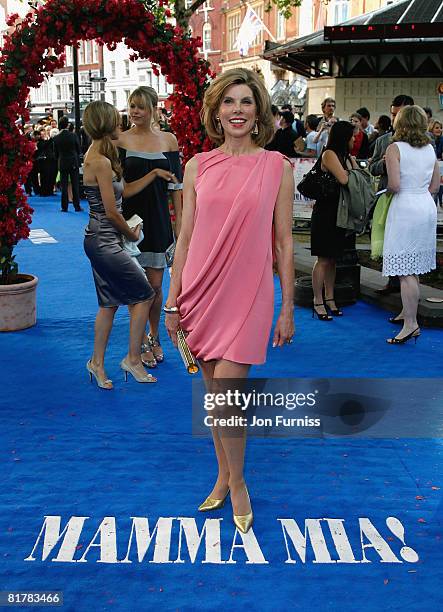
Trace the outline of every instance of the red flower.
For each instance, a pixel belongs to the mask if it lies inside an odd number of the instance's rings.
[[[201,127],[199,116],[202,98],[209,79],[214,76],[209,69],[209,64],[198,57],[198,41],[184,37],[183,29],[163,21],[171,16],[167,0],[158,0],[159,19],[149,11],[146,4],[138,0],[109,0],[105,3],[99,3],[94,0],[48,0],[43,6],[39,6],[19,22],[17,13],[8,17],[7,24],[16,26],[12,34],[5,35],[0,62],[0,245],[14,246],[19,240],[28,237],[32,210],[20,185],[30,171],[35,147],[15,125],[18,117],[29,121],[29,112],[26,106],[30,87],[39,87],[45,75],[64,65],[64,46],[76,44],[82,39],[95,39],[111,49],[124,37],[127,44],[134,51],[130,59],[149,58],[155,63],[154,74],[164,73],[169,83],[175,84],[175,91],[170,97],[174,111],[172,126],[182,147],[185,162],[200,149],[208,150],[211,146]]]

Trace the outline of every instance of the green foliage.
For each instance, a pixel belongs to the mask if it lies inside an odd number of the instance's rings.
[[[12,248],[5,245],[1,245],[0,248],[0,284],[10,284],[14,282],[14,279],[18,272],[18,265],[15,261],[15,256],[12,255]]]
[[[275,4],[279,11],[287,20],[291,17],[292,13],[292,9],[293,9],[302,5],[303,0],[268,0],[267,4],[265,7],[265,12],[270,12]]]

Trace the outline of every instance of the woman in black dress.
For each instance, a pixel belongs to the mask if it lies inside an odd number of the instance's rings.
[[[120,135],[118,143],[123,164],[125,181],[131,183],[152,170],[159,169],[172,172],[175,178],[169,182],[161,178],[155,180],[136,196],[123,199],[123,215],[127,219],[136,213],[143,219],[144,240],[137,246],[141,252],[138,261],[145,270],[148,279],[155,293],[154,301],[149,314],[149,335],[145,335],[142,347],[142,361],[149,367],[156,367],[157,363],[163,361],[163,354],[160,344],[158,330],[162,304],[162,285],[164,270],[167,266],[165,253],[174,243],[174,238],[169,211],[168,196],[171,191],[176,218],[175,229],[178,235],[181,219],[181,181],[182,173],[177,140],[172,133],[160,131],[157,126],[156,115],[158,96],[153,88],[142,86],[133,91],[128,100],[129,116],[132,127]]]
[[[334,290],[336,270],[336,260],[343,252],[344,248],[345,230],[336,226],[336,222],[340,189],[340,185],[347,185],[349,178],[348,170],[358,168],[355,158],[350,155],[354,142],[354,128],[351,123],[344,121],[339,121],[332,126],[326,148],[321,156],[321,169],[323,173],[322,180],[327,181],[330,188],[328,197],[316,201],[314,205],[311,222],[311,254],[318,257],[312,272],[312,281],[314,297],[313,308],[313,316],[317,316],[319,320],[326,321],[333,320],[328,311],[335,316],[342,316],[342,311],[337,308],[334,298]]]

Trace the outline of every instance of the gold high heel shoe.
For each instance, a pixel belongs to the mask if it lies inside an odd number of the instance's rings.
[[[137,371],[137,370],[126,361],[125,357],[120,363],[120,367],[124,371],[125,379],[126,383],[128,379],[128,372],[132,375],[137,382],[142,383],[154,383],[158,380],[150,374],[145,372],[141,376]]]
[[[89,373],[91,383],[94,376],[98,387],[107,390],[112,390],[113,388],[112,380],[108,379],[101,378],[94,369],[90,360],[87,361],[86,368]]]
[[[237,515],[233,514],[233,520],[235,525],[239,531],[246,534],[249,530],[252,525],[253,521],[253,513],[251,507],[251,512],[245,515]],[[248,496],[249,503],[250,503],[249,494],[246,488],[246,492]]]
[[[203,503],[198,507],[198,511],[202,512],[215,510],[223,507],[229,493],[229,488],[227,492],[223,499],[219,499],[210,497],[207,497]]]

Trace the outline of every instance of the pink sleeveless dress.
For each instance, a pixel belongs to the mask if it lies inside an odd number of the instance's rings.
[[[198,172],[195,183],[196,203],[193,232],[182,276],[182,289],[178,301],[182,329],[188,332],[187,343],[197,359],[208,360],[224,359],[239,363],[250,364],[264,364],[273,316],[272,227],[274,209],[282,177],[284,158],[279,152],[263,151],[254,155],[229,156],[218,150],[197,154]]]

